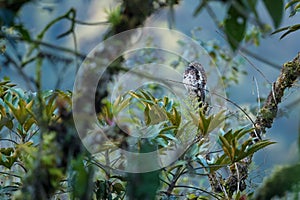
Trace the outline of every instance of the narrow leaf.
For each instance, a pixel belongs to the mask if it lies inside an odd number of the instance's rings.
[[[228,157],[229,157],[232,162],[234,159],[232,156],[232,151],[231,147],[229,143],[226,139],[225,137],[221,136],[219,136],[220,140],[222,143],[222,147],[224,151],[224,153],[226,153]]]
[[[293,5],[294,4],[300,2],[300,0],[293,0],[289,1],[285,6],[285,9],[287,9]]]
[[[269,14],[271,17],[275,28],[277,28],[280,24],[283,16],[284,4],[283,0],[277,0],[275,3],[274,0],[263,0],[264,3],[267,10],[268,10]]]
[[[231,47],[234,51],[238,48],[239,44],[243,39],[246,31],[246,23],[247,19],[245,18],[243,14],[241,14],[233,5],[229,8],[225,21],[225,32],[229,43]]]
[[[197,7],[194,12],[193,15],[194,17],[198,15],[206,5],[207,4],[207,0],[203,0]]]

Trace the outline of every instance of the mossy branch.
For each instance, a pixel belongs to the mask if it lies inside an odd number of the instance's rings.
[[[273,122],[276,117],[278,109],[278,105],[282,100],[283,95],[285,90],[291,87],[296,80],[300,75],[300,53],[298,53],[298,54],[293,60],[286,63],[283,66],[280,74],[276,81],[276,82],[273,83],[272,89],[269,94],[265,102],[263,107],[260,110],[255,122],[256,133],[259,137],[262,133],[265,133],[267,128],[271,128]],[[255,136],[254,132],[251,136]]]
[[[277,115],[278,108],[278,104],[281,102],[284,95],[284,91],[289,88],[293,86],[293,84],[297,79],[300,75],[300,51],[297,56],[293,60],[286,63],[282,67],[281,72],[276,81],[272,84],[272,89],[269,94],[255,121],[255,127],[254,131],[249,134],[253,139],[257,141],[261,140],[261,134],[266,132],[266,129],[272,127],[273,122]],[[231,170],[230,176],[226,178],[225,184],[225,188],[228,188],[230,196],[236,191],[245,189],[245,187],[240,187],[245,184],[245,181],[248,176],[249,165],[251,164],[252,160],[252,156],[251,156],[237,163],[239,167],[237,169],[239,170]]]

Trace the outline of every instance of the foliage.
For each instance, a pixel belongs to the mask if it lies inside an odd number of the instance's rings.
[[[263,24],[261,19],[257,11],[257,6],[260,1],[254,0],[247,1],[239,0],[235,0],[233,1],[222,1],[229,6],[228,7],[226,15],[224,21],[217,25],[222,27],[229,43],[231,47],[234,51],[238,49],[241,43],[245,37],[247,30],[247,26],[252,23],[260,29],[262,33],[267,32],[269,28],[267,25]],[[264,0],[263,2],[266,9],[272,20],[274,28],[278,28],[281,22],[283,14],[284,4],[283,6],[284,1],[280,0],[275,3],[271,0]],[[209,6],[210,0],[200,1],[200,2],[193,15],[197,15],[205,8],[211,9]]]
[[[292,33],[300,29],[300,24],[294,24],[296,25],[287,26],[276,30],[271,34],[274,34],[285,31],[286,32],[281,35],[280,39],[282,39],[291,33]],[[297,14],[300,10],[300,2],[297,0],[291,0],[285,5],[285,9],[290,9],[290,16],[288,17],[292,17]]]
[[[230,164],[234,164],[234,163],[244,159],[245,158],[250,156],[257,151],[269,145],[274,144],[274,142],[266,141],[263,140],[251,145],[253,143],[252,139],[249,139],[245,141],[240,144],[238,142],[241,138],[247,134],[248,134],[253,130],[245,130],[241,129],[234,132],[233,133],[231,129],[224,135],[219,137],[221,145],[223,149],[224,153],[218,160],[217,163],[220,165],[224,165],[229,158]]]
[[[85,165],[82,161],[83,157],[78,157],[71,152],[72,156],[64,150],[64,142],[59,139],[59,135],[62,127],[55,121],[63,120],[68,129],[72,129],[66,120],[63,115],[69,107],[71,102],[69,95],[61,91],[51,91],[43,93],[43,103],[45,106],[44,114],[48,124],[51,128],[42,134],[39,129],[41,122],[36,115],[37,104],[38,99],[33,95],[27,95],[13,84],[8,81],[2,81],[0,90],[4,91],[1,100],[1,119],[2,129],[10,133],[17,135],[12,147],[5,148],[1,148],[1,165],[6,168],[10,169],[20,163],[22,163],[22,168],[27,171],[27,175],[24,180],[13,185],[6,186],[6,188],[14,188],[13,192],[23,185],[21,188],[25,199],[30,197],[25,195],[30,194],[27,186],[34,185],[46,194],[53,195],[55,190],[62,189],[65,187],[62,181],[67,178],[70,183],[69,187],[74,188],[73,197],[79,197],[84,195],[89,189],[77,188],[77,183],[89,182],[90,173],[85,170],[89,161]],[[271,143],[267,142],[258,143],[246,149],[250,141],[243,142],[242,149],[238,149],[234,142],[244,137],[249,130],[228,131],[224,136],[220,135],[221,144],[225,153],[219,157],[216,153],[216,159],[208,165],[205,159],[210,141],[208,138],[210,133],[214,130],[225,120],[223,111],[215,115],[211,115],[207,117],[203,114],[203,110],[199,112],[199,118],[196,113],[190,115],[190,119],[184,119],[181,113],[177,109],[172,100],[167,97],[157,99],[148,92],[142,90],[138,92],[131,91],[127,94],[127,98],[117,98],[114,104],[106,104],[106,108],[99,116],[99,120],[104,122],[104,126],[108,125],[113,126],[112,120],[114,120],[109,112],[113,111],[115,117],[124,109],[129,108],[131,102],[138,100],[143,106],[138,108],[143,110],[144,114],[144,122],[154,136],[148,141],[152,144],[158,144],[157,148],[166,147],[171,142],[177,142],[178,138],[184,140],[189,136],[194,135],[189,131],[198,130],[199,132],[198,138],[188,146],[185,152],[178,161],[166,169],[166,172],[159,171],[157,175],[164,179],[163,183],[167,183],[168,177],[172,177],[177,172],[180,176],[199,173],[197,168],[205,166],[214,171],[223,168],[241,160],[246,157],[252,154],[259,149]],[[97,199],[104,199],[109,198],[118,199],[122,197],[125,191],[124,178],[129,182],[128,189],[130,191],[136,179],[136,176],[120,177],[116,174],[110,174],[109,179],[99,179],[95,180],[95,195]],[[65,165],[65,161],[71,159],[68,171]],[[171,184],[167,184],[160,187],[170,190]],[[144,148],[145,142],[140,141],[140,151]],[[34,178],[37,172],[39,173],[39,182]],[[154,195],[159,183],[150,193]],[[36,198],[44,198],[42,193]],[[192,125],[197,129],[187,128]],[[145,190],[141,189],[141,196]],[[8,139],[4,138],[0,139],[4,141]],[[127,141],[124,137],[121,141]],[[232,152],[236,153],[232,158]],[[103,174],[108,173],[104,169]],[[39,187],[35,184],[43,184]],[[138,195],[134,189],[134,195]],[[34,170],[38,166],[38,171]],[[150,177],[154,178],[153,173]],[[102,150],[107,151],[107,148]]]
[[[256,199],[270,199],[277,196],[280,197],[284,197],[284,195],[288,192],[295,192],[295,196],[299,191],[300,177],[300,167],[299,163],[297,164],[291,165],[289,166],[277,167],[272,174],[267,180],[265,180],[262,186],[259,190],[255,198]]]
[[[57,82],[60,82],[65,71],[73,62],[72,56],[81,59],[86,56],[78,52],[76,40],[76,25],[96,25],[109,24],[110,28],[104,36],[106,38],[123,31],[141,26],[148,17],[157,10],[168,7],[172,16],[174,6],[180,1],[149,1],[149,5],[142,1],[135,1],[135,3],[125,0],[114,9],[106,10],[108,16],[106,22],[90,23],[77,20],[77,9],[71,8],[65,13],[49,21],[35,37],[24,25],[21,20],[15,20],[19,10],[28,1],[3,1],[0,6],[0,22],[1,28],[0,32],[2,59],[3,66],[14,67],[23,78],[30,88],[37,92],[22,89],[7,78],[0,81],[0,174],[8,178],[0,188],[0,199],[59,199],[63,198],[76,199],[156,199],[176,199],[180,198],[191,199],[243,199],[252,195],[248,191],[229,183],[230,174],[240,173],[239,164],[248,163],[256,152],[274,143],[268,140],[255,141],[249,136],[255,129],[223,126],[227,120],[235,120],[227,117],[230,111],[224,110],[211,114],[204,109],[180,109],[179,102],[164,94],[159,97],[155,94],[155,88],[125,92],[109,103],[107,96],[108,92],[106,86],[101,85],[105,91],[96,102],[101,108],[97,114],[100,125],[109,140],[99,146],[99,156],[92,155],[86,150],[77,134],[72,117],[72,92],[57,90],[43,90],[42,83],[43,64],[47,61],[54,65],[59,63],[64,65],[58,76]],[[257,12],[258,0],[247,1],[221,1],[227,7],[227,12],[223,21],[218,24],[225,34],[232,50],[236,51],[241,47],[243,40],[258,45],[261,36],[268,32],[269,28],[263,23]],[[117,172],[114,168],[126,167],[122,154],[116,159],[117,149],[121,149],[141,153],[157,151],[160,156],[165,154],[166,147],[185,144],[184,150],[177,160],[166,167],[152,172],[138,174]],[[274,177],[267,181],[258,197],[271,197],[296,189],[299,179],[292,174],[298,174],[298,164],[281,169],[279,173],[275,172]],[[238,83],[237,76],[244,72],[238,67],[242,63],[233,59],[230,53],[215,43],[205,43],[213,62],[225,62],[233,68],[224,73],[222,79],[228,87],[232,82]],[[71,49],[47,43],[46,39],[50,29],[63,21],[68,23],[67,29],[55,35],[57,39],[72,37],[75,48]],[[276,29],[279,26],[283,15],[283,1],[274,2],[269,0],[262,1]],[[200,1],[193,14],[197,15],[204,9],[210,9],[210,0]],[[299,1],[290,1],[285,8],[292,8],[291,17],[299,11]],[[110,72],[108,81],[113,83],[112,76],[118,73],[123,61],[121,57],[115,64],[114,72]],[[298,25],[278,29],[275,33],[286,30],[281,38],[299,29]],[[147,50],[140,56],[148,62],[158,59],[156,55]],[[29,77],[23,70],[29,66],[35,67],[35,74]],[[133,140],[128,135],[134,126],[137,130],[138,138]],[[285,184],[280,190],[270,190],[278,180]],[[123,110],[128,110],[135,118],[122,118]],[[119,116],[129,127],[119,127],[116,120]],[[21,53],[18,41],[28,44]],[[183,63],[179,60],[169,62],[175,67]],[[158,164],[158,160],[153,159],[149,165]],[[213,179],[218,180],[218,186],[214,188]],[[297,74],[289,84],[289,88],[296,79]],[[68,54],[61,57],[60,52],[64,52]],[[170,24],[174,20],[171,15]],[[206,188],[210,183],[211,189]],[[94,133],[87,131],[87,135]],[[249,29],[251,22],[253,27]],[[276,117],[272,115],[272,120]]]

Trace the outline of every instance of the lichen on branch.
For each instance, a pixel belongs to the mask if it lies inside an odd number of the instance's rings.
[[[300,75],[300,53],[298,53],[298,54],[293,60],[286,63],[283,66],[280,74],[276,81],[276,82],[273,83],[272,89],[269,94],[267,98],[256,119],[255,124],[256,132],[259,136],[263,133],[265,133],[267,128],[271,128],[273,122],[276,117],[278,109],[278,105],[282,100],[283,95],[285,90],[291,87],[296,80]]]
[[[291,61],[285,63],[282,67],[281,72],[276,81],[272,84],[272,89],[269,94],[255,121],[255,130],[250,133],[250,136],[254,139],[260,139],[262,133],[265,133],[267,128],[271,128],[274,120],[276,118],[278,109],[278,105],[282,100],[285,90],[293,86],[294,83],[300,75],[300,51],[297,56]],[[231,171],[230,176],[226,178],[225,184],[225,188],[229,189],[228,193],[232,194],[236,191],[243,190],[242,186],[248,176],[249,167],[252,161],[252,155],[245,159],[237,163],[238,166],[243,168],[243,170],[239,170]],[[238,181],[231,181],[236,180]]]

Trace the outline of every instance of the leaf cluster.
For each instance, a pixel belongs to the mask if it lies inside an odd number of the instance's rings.
[[[300,30],[300,24],[295,24],[293,25],[288,26],[281,28],[280,28],[274,31],[272,34],[281,33],[279,32],[284,32],[280,37],[280,39],[282,39],[291,33],[295,32],[296,31]],[[291,0],[285,5],[285,9],[291,9],[289,17],[294,17],[300,10],[300,1],[296,0]]]
[[[264,33],[268,29],[266,25],[261,22],[263,19],[259,15],[257,11],[257,6],[259,1],[255,0],[246,1],[242,0],[236,0],[232,1],[223,1],[223,4],[226,4],[228,8],[226,14],[225,18],[223,22],[217,25],[224,28],[224,32],[229,43],[233,51],[237,50],[240,44],[246,36],[247,26],[251,23],[259,27]],[[263,3],[268,13],[272,20],[274,27],[277,28],[280,24],[282,19],[283,13],[283,0],[278,1],[277,0],[275,4],[273,0],[262,0]],[[205,8],[211,11],[210,4],[209,6],[210,0],[204,0],[206,1],[201,1],[195,10],[193,15],[197,15]]]
[[[230,130],[223,135],[219,136],[221,146],[224,152],[224,154],[217,159],[216,163],[219,165],[229,164],[231,165],[246,158],[251,156],[257,151],[266,147],[266,146],[276,143],[267,140],[263,140],[255,143],[252,139],[248,139],[244,141],[241,139],[244,139],[246,135],[250,134],[253,130],[254,129],[240,129],[236,131],[234,131]]]

